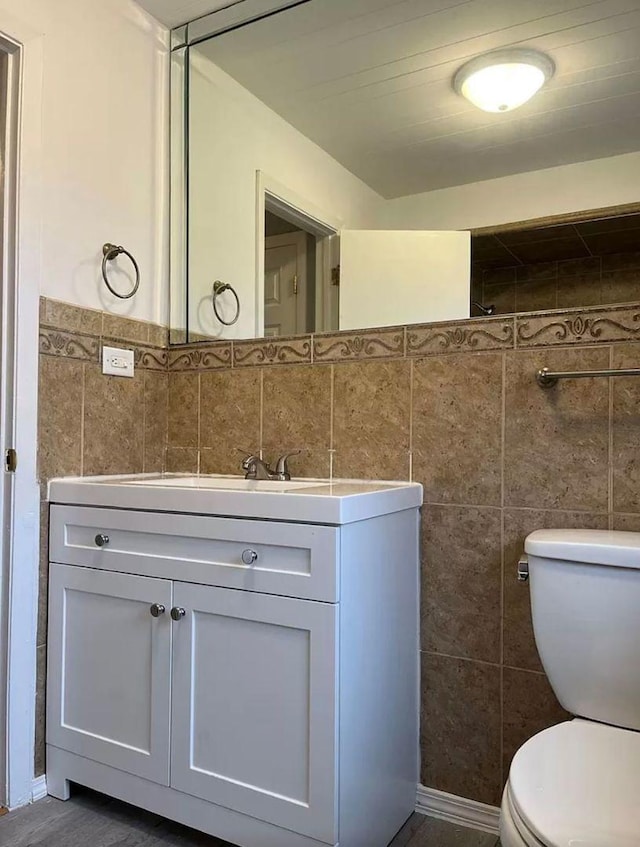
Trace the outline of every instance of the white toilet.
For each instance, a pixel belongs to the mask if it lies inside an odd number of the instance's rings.
[[[541,660],[557,697],[565,709],[578,717],[538,733],[524,744],[513,758],[501,808],[500,831],[502,847],[640,847],[640,533],[586,530],[543,530],[532,533],[526,540],[534,633]]]

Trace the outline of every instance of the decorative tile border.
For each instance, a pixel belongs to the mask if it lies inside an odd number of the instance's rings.
[[[355,333],[341,333],[317,335],[312,336],[313,362],[329,362],[348,361],[360,359],[404,357],[405,351],[405,327],[365,331]]]
[[[267,339],[233,342],[233,367],[264,365],[289,364],[311,362],[311,335],[293,338],[279,339]]]
[[[489,320],[468,320],[463,322],[435,324],[407,327],[407,356],[425,356],[456,352],[471,352],[514,348],[514,318],[496,318]]]
[[[179,372],[197,370],[207,370],[231,367],[232,359],[232,342],[220,342],[210,346],[200,345],[196,348],[170,348],[168,352],[168,370]]]
[[[516,346],[520,348],[542,347],[584,343],[640,340],[640,307],[635,305],[606,309],[588,309],[526,315],[516,317]]]
[[[41,298],[40,352],[45,355],[66,357],[98,362],[102,342],[134,348],[136,365],[141,368],[176,372],[303,363],[332,363],[345,361],[443,355],[450,353],[485,351],[633,341],[640,341],[640,304],[627,304],[608,308],[596,307],[437,323],[281,338],[199,342],[172,347],[159,343],[167,338],[167,330],[154,324],[128,319]],[[119,330],[148,340],[124,339]],[[118,333],[107,333],[105,325]]]
[[[97,337],[45,328],[41,328],[39,335],[39,352],[45,355],[64,357],[97,362],[99,358],[100,348],[100,341]]]

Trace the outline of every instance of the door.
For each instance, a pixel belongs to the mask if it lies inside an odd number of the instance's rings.
[[[470,317],[471,248],[469,232],[386,231],[342,230],[341,235],[339,330],[437,321],[458,320]]]
[[[51,564],[50,569],[50,601],[47,718],[47,743],[164,785],[169,785],[171,622],[169,614],[173,587],[170,581],[63,565]],[[151,614],[151,604],[163,605],[165,612],[155,617]]]
[[[174,606],[185,609],[185,617],[174,626],[171,787],[250,816],[332,844],[337,841],[336,768],[336,605],[249,592],[174,583]]]
[[[265,336],[279,336],[296,334],[307,331],[306,309],[307,293],[307,236],[305,232],[298,231],[281,235],[265,237],[265,269],[264,273],[265,319]]]

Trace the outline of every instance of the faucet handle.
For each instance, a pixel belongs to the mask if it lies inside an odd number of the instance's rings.
[[[289,453],[285,454],[278,458],[275,467],[275,473],[283,479],[290,481],[291,477],[288,466],[288,459],[293,456],[300,454],[301,450],[296,450]]]

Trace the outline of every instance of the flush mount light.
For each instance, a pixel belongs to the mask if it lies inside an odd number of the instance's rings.
[[[519,107],[532,98],[535,94],[553,74],[555,69],[553,61],[547,56],[534,50],[522,49],[511,49],[498,51],[476,57],[461,67],[456,74],[453,81],[455,90],[480,109],[490,112],[507,112]]]

